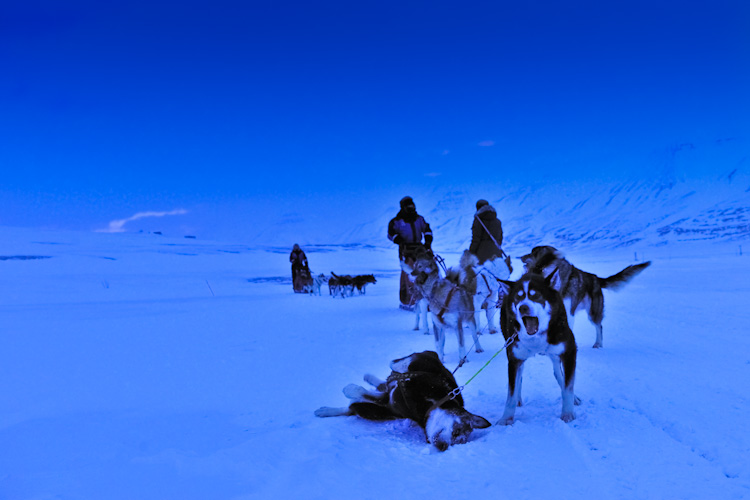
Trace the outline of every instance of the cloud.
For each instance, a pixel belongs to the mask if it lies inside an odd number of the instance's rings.
[[[150,217],[161,217],[173,215],[183,215],[188,213],[188,211],[183,209],[176,209],[168,212],[156,212],[152,211],[146,212],[140,212],[128,218],[124,219],[114,220],[110,222],[107,228],[97,230],[97,232],[118,233],[126,231],[124,227],[126,223],[143,218]]]
[[[491,140],[486,140],[478,143],[478,146],[483,147],[490,147],[495,145],[495,141]]]
[[[441,175],[441,173],[435,172],[431,172],[429,173],[425,173],[424,176],[427,177],[437,177]]]

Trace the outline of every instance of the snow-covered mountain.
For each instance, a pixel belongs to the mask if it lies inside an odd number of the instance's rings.
[[[296,200],[289,209],[254,234],[251,240],[260,244],[290,246],[293,241],[303,244],[361,244],[387,247],[386,224],[398,212],[398,199],[406,193],[414,197],[418,210],[431,225],[435,235],[435,246],[446,251],[458,251],[468,246],[475,202],[480,198],[487,199],[496,209],[503,224],[506,248],[522,250],[540,244],[548,244],[561,248],[635,248],[677,244],[698,240],[739,241],[750,238],[750,144],[744,139],[726,139],[704,144],[684,143],[653,153],[649,161],[653,166],[651,177],[616,181],[574,180],[551,183],[536,178],[529,172],[529,182],[515,182],[511,185],[498,180],[463,186],[427,186],[407,192],[384,192],[368,196],[366,203],[352,199],[351,210],[338,208],[331,213],[314,200]]]

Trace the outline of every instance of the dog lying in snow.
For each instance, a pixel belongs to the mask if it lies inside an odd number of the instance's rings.
[[[618,290],[650,265],[650,261],[630,266],[607,278],[602,278],[577,268],[564,258],[563,254],[553,247],[549,246],[537,246],[528,254],[521,257],[525,267],[525,271],[540,274],[546,277],[555,275],[552,281],[552,285],[561,295],[567,309],[569,322],[572,329],[574,315],[579,307],[586,309],[590,320],[596,327],[596,339],[593,348],[603,348],[603,339],[602,322],[604,311],[604,298],[602,289]]]
[[[567,316],[561,296],[550,284],[553,274],[544,279],[541,275],[528,273],[515,282],[502,282],[510,288],[502,303],[501,324],[502,332],[506,341],[516,335],[515,341],[506,348],[508,363],[508,393],[504,413],[499,423],[507,425],[513,423],[516,407],[521,405],[521,394],[523,365],[526,360],[538,354],[547,355],[552,362],[554,376],[560,387],[562,396],[562,408],[561,419],[567,423],[575,418],[573,406],[581,401],[575,397],[574,386],[577,352],[577,348],[573,334],[568,325]]]
[[[346,397],[353,401],[346,408],[322,407],[315,411],[317,417],[326,417],[356,415],[371,420],[409,419],[417,423],[424,429],[427,441],[441,451],[445,451],[449,446],[466,442],[474,428],[488,428],[491,424],[486,420],[465,410],[463,399],[460,393],[450,400],[447,396],[458,387],[452,374],[443,366],[435,352],[425,351],[394,360],[390,364],[392,372],[384,382],[369,374],[363,378],[376,389],[369,390],[354,384],[347,385],[343,391]]]

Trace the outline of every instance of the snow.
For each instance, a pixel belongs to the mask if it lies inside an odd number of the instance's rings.
[[[347,405],[341,389],[370,373],[385,379],[390,360],[433,347],[432,337],[413,331],[414,315],[397,309],[398,263],[393,247],[358,245],[304,247],[314,273],[375,274],[378,281],[364,295],[344,299],[296,294],[291,292],[287,248],[271,248],[143,234],[101,234],[0,228],[0,378],[4,394],[0,406],[0,499],[281,499],[566,498],[647,499],[750,498],[750,392],[750,337],[747,333],[750,245],[741,256],[737,237],[665,244],[651,233],[635,247],[574,243],[572,252],[558,245],[578,267],[605,277],[644,257],[654,264],[616,294],[605,290],[604,349],[591,349],[596,333],[583,312],[577,316],[574,329],[579,347],[576,393],[583,400],[570,424],[560,421],[561,395],[547,357],[530,358],[524,372],[524,406],[517,409],[515,424],[474,431],[470,441],[441,453],[426,443],[422,429],[406,421],[375,423],[353,417],[315,418],[317,407]],[[502,353],[463,389],[467,409],[496,424],[503,412],[507,389],[506,358]],[[461,386],[503,346],[502,335],[483,335],[484,350],[455,373]],[[450,265],[457,264],[461,242],[471,227],[467,222],[452,233],[436,231],[436,249]],[[446,365],[453,371],[457,362],[456,338],[447,336]],[[526,249],[524,240],[511,247],[514,258]],[[522,267],[516,257],[514,278]]]

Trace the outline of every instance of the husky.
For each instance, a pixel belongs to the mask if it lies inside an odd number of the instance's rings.
[[[430,334],[428,323],[429,310],[429,306],[427,298],[421,294],[420,290],[416,286],[412,296],[414,300],[416,300],[414,308],[415,314],[415,324],[413,330],[416,331],[422,331],[423,334],[428,335]],[[410,275],[410,279],[414,278]]]
[[[312,277],[313,280],[311,285],[309,285],[310,293],[314,295],[321,295],[321,289],[323,284],[329,282],[329,277],[322,273],[318,275]]]
[[[391,373],[385,382],[368,373],[363,379],[376,389],[368,390],[358,385],[350,384],[343,389],[344,395],[352,401],[348,407],[340,408],[322,407],[315,411],[317,417],[326,417],[356,415],[371,420],[409,419],[420,425],[425,432],[426,439],[440,451],[445,451],[449,446],[466,442],[474,428],[486,428],[491,425],[487,420],[464,409],[464,402],[453,375],[442,364],[434,351],[425,351],[394,360],[390,363]],[[454,398],[450,397],[453,393],[457,394]]]
[[[333,296],[334,298],[339,295],[343,298],[353,295],[354,285],[352,275],[338,275],[332,272],[328,283],[329,285],[329,294]]]
[[[422,331],[425,335],[429,335],[430,331],[428,325],[429,307],[427,298],[422,293],[420,287],[414,286],[411,295],[411,299],[414,304],[412,309],[415,313],[415,324],[413,328],[414,331]],[[413,264],[415,260],[400,259],[400,266],[412,284],[415,282],[416,276],[412,274],[414,270]],[[425,249],[422,253],[430,255]]]
[[[438,265],[430,252],[420,254],[412,266],[402,262],[402,268],[414,277],[415,286],[427,300],[433,327],[436,350],[441,361],[444,361],[445,330],[450,329],[456,331],[458,337],[459,355],[460,363],[464,362],[466,355],[463,329],[468,329],[474,341],[475,349],[478,354],[484,351],[478,339],[473,298],[477,287],[477,278],[473,268],[478,264],[477,257],[465,250],[458,267],[449,269],[445,278],[440,276]]]
[[[501,330],[506,341],[515,338],[506,350],[508,361],[508,394],[504,412],[499,424],[508,425],[513,423],[517,405],[521,407],[521,394],[523,363],[529,358],[539,354],[547,355],[552,362],[554,376],[560,387],[562,396],[562,409],[561,418],[565,423],[575,419],[574,404],[580,404],[580,400],[574,395],[574,386],[577,352],[577,348],[574,336],[568,324],[567,316],[561,296],[551,285],[552,275],[546,278],[536,274],[528,273],[515,282],[503,282],[508,287],[508,292],[503,301],[501,315]]]
[[[377,281],[373,274],[368,274],[364,275],[357,275],[352,278],[353,288],[356,288],[361,295],[365,294],[365,289],[368,284],[375,284]]]
[[[498,259],[486,260],[483,264],[475,266],[474,270],[477,276],[477,289],[474,299],[475,321],[477,328],[480,326],[481,314],[484,309],[487,321],[487,329],[490,334],[496,334],[498,331],[496,319],[498,315],[499,297],[501,286],[498,280],[507,280],[510,276],[511,272],[504,260],[497,258]]]
[[[603,336],[602,321],[604,313],[604,300],[602,289],[618,290],[650,265],[650,261],[629,266],[614,275],[607,278],[602,278],[577,268],[564,258],[563,254],[553,247],[549,246],[537,246],[528,254],[521,257],[526,272],[533,272],[548,277],[554,275],[552,285],[561,295],[566,305],[570,323],[572,328],[575,314],[579,308],[587,310],[589,320],[596,326],[596,338],[593,348],[603,348]]]

